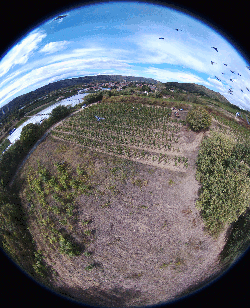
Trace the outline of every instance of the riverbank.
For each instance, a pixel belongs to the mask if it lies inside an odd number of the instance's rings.
[[[64,99],[42,110],[40,108],[39,112],[32,116],[15,130],[11,135],[6,138],[13,144],[20,138],[21,132],[24,126],[31,123],[35,124],[37,123],[41,123],[41,122],[49,117],[53,109],[59,106],[59,105],[64,106],[69,106],[73,107],[78,104],[82,102],[83,98],[89,94],[90,93],[86,93],[82,94],[78,94],[73,96],[66,99]]]

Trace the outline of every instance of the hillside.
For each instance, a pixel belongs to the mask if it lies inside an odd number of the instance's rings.
[[[0,236],[2,246],[22,268],[38,281],[58,293],[95,306],[124,307],[152,305],[177,298],[212,280],[234,261],[250,242],[249,217],[245,214],[250,198],[250,130],[245,120],[235,117],[235,109],[206,96],[195,99],[200,93],[187,94],[172,84],[174,97],[158,97],[141,93],[132,95],[114,91],[106,91],[101,98],[96,94],[90,95],[69,115],[52,126],[43,139],[28,154],[24,163],[9,188],[1,188],[0,222],[3,226]],[[0,168],[10,179],[14,173],[14,163],[22,160],[21,154],[22,142],[4,154]],[[194,110],[193,120],[202,121],[201,131],[192,130],[188,119]],[[201,115],[201,110],[212,119],[206,127]],[[238,227],[237,222],[245,219],[246,223]],[[187,96],[187,100],[179,100],[182,96]],[[246,215],[235,223],[241,214]],[[196,90],[190,85],[190,91]]]
[[[11,101],[2,108],[0,110],[0,120],[4,116],[2,113],[2,109],[4,109],[4,112],[7,113],[9,108],[9,112],[13,111],[16,107],[20,108],[29,103],[35,100],[56,90],[61,89],[68,87],[72,87],[84,84],[88,84],[94,82],[119,82],[125,79],[128,81],[135,82],[135,81],[155,84],[158,82],[155,80],[150,78],[138,77],[129,76],[113,75],[98,75],[96,76],[89,76],[74,78],[67,79],[54,82],[37,89],[28,93],[17,97]]]
[[[106,94],[101,102],[90,104],[85,109],[81,108],[53,128],[50,134],[35,148],[16,177],[12,188],[14,199],[19,200],[19,213],[12,217],[24,217],[28,227],[20,235],[11,217],[7,216],[6,228],[16,230],[16,237],[12,238],[7,232],[3,236],[3,245],[25,270],[43,284],[59,293],[95,306],[126,307],[152,305],[175,298],[196,288],[205,281],[209,281],[221,272],[224,266],[228,266],[237,253],[234,242],[229,243],[225,255],[226,263],[220,264],[220,255],[225,245],[228,224],[221,225],[216,237],[207,230],[208,225],[212,220],[210,216],[208,222],[196,205],[200,192],[200,184],[196,177],[197,159],[202,142],[214,132],[224,132],[228,135],[237,136],[242,129],[242,137],[247,138],[249,131],[248,127],[238,125],[237,121],[222,109],[211,110],[214,119],[208,131],[193,132],[186,123],[187,114],[194,104],[190,102],[175,102],[171,99],[124,95],[110,97]],[[9,212],[10,202],[4,208],[4,215]],[[175,114],[173,108],[179,108],[179,119]],[[30,243],[30,251],[24,249]],[[228,217],[226,213],[217,217]],[[217,148],[222,149],[225,143]],[[241,237],[241,242],[246,243]]]
[[[109,82],[120,82],[124,80],[131,82],[150,83],[155,85],[158,83],[162,85],[165,85],[166,89],[174,88],[182,91],[183,90],[189,93],[192,93],[204,96],[213,99],[215,99],[228,105],[231,106],[231,103],[223,96],[219,93],[211,90],[202,85],[198,85],[193,83],[182,83],[174,82],[160,83],[156,80],[149,78],[129,76],[115,75],[99,75],[95,76],[87,76],[62,80],[51,83],[28,93],[17,97],[0,109],[0,120],[10,114],[14,109],[18,109],[54,91],[65,88],[73,87],[85,84],[86,85],[95,82],[101,83],[102,82],[106,83]],[[5,114],[1,111],[4,110]]]
[[[188,92],[191,93],[200,94],[198,95],[206,96],[212,99],[215,99],[221,102],[226,103],[231,105],[231,104],[224,96],[219,93],[209,89],[202,85],[200,85],[193,83],[184,83],[172,82],[168,82],[164,84],[167,86],[165,87],[170,89],[171,88],[180,89]]]

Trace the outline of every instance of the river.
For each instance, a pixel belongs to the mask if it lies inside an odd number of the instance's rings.
[[[30,123],[40,123],[45,119],[47,119],[50,115],[51,111],[55,108],[60,105],[68,106],[69,105],[73,107],[74,106],[82,102],[83,98],[90,93],[84,93],[82,94],[78,94],[62,100],[56,103],[41,111],[29,118],[12,133],[7,139],[11,142],[10,146],[14,143],[19,139],[20,139],[20,135],[23,127]]]

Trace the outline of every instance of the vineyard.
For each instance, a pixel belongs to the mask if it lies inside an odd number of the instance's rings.
[[[67,141],[76,143],[88,148],[94,149],[97,151],[126,158],[138,160],[143,163],[149,163],[156,162],[161,166],[168,165],[188,167],[188,158],[178,155],[179,151],[178,145],[179,137],[179,133],[182,126],[182,122],[175,119],[171,118],[171,109],[165,107],[153,106],[128,102],[111,101],[103,103],[103,102],[88,107],[83,110],[73,117],[71,117],[55,128],[52,132],[52,136]]]

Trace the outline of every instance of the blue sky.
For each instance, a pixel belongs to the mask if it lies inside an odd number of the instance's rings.
[[[250,110],[250,93],[246,88],[250,89],[250,71],[247,67],[248,63],[232,45],[216,31],[193,17],[172,9],[153,4],[133,2],[110,2],[86,6],[66,12],[67,16],[63,19],[53,20],[56,16],[33,30],[24,37],[1,58],[0,65],[0,107],[7,103],[16,97],[58,80],[88,75],[107,74],[113,74],[148,77],[164,82],[172,81],[177,82],[189,82],[203,85],[222,94],[232,103],[244,109]],[[227,92],[231,87],[233,95]],[[218,48],[218,52],[212,48],[213,46]],[[176,27],[183,31],[175,31]],[[164,41],[158,38],[164,36]],[[215,62],[212,66],[211,61]],[[220,81],[215,78],[216,75]]]

